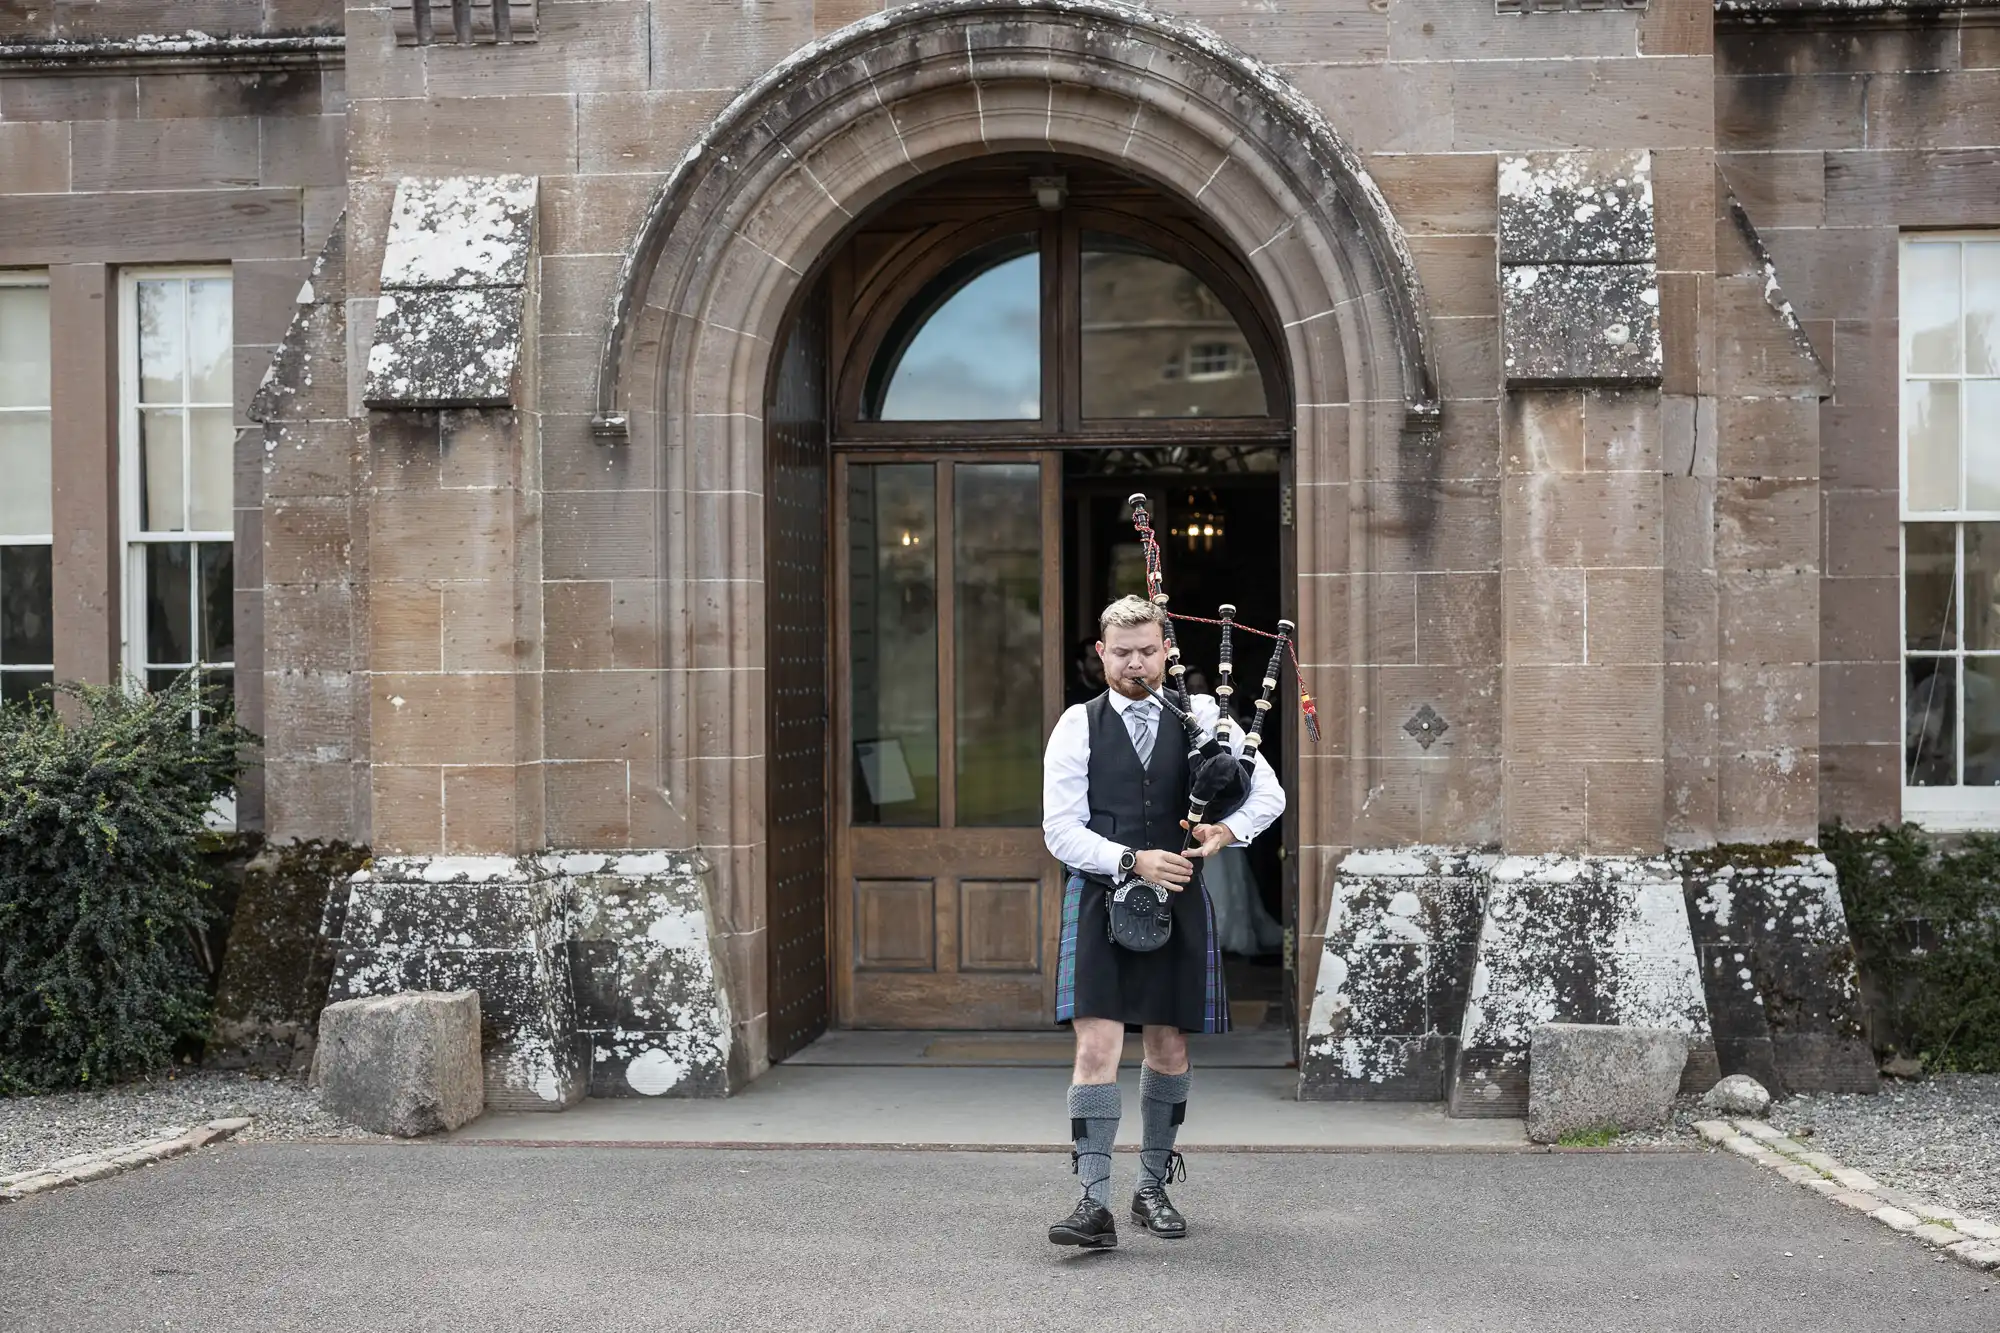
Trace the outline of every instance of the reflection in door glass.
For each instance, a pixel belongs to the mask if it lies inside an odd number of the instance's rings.
[[[936,826],[938,819],[937,577],[935,467],[929,464],[852,465],[848,470],[847,534],[850,568],[849,600],[852,733],[854,739],[853,822],[857,825]]]
[[[1032,826],[1040,821],[1040,754],[1043,714],[1041,576],[1040,467],[1032,463],[1012,464],[958,464],[954,470],[954,585],[955,599],[956,823],[961,826]]]
[[[1106,235],[1085,235],[1082,262],[1082,407],[1085,418],[1252,417],[1267,415],[1262,376],[1247,339],[1228,309],[1195,274],[1125,239]]]
[[[1024,236],[977,254],[947,270],[904,310],[871,372],[865,416],[882,421],[961,420],[1032,420],[1041,416],[1041,269],[1033,238]]]

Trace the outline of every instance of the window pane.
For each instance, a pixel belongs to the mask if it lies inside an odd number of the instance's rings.
[[[1964,421],[1966,488],[1965,506],[1972,510],[2000,511],[2000,381],[1967,380],[1961,386],[1965,404]]]
[[[197,546],[200,574],[200,660],[204,662],[233,662],[233,545],[210,542]]]
[[[929,464],[855,465],[848,469],[848,544],[850,564],[850,666],[855,775],[853,821],[859,825],[937,825],[939,810],[938,781],[939,734],[935,468]]]
[[[184,459],[185,412],[177,409],[156,409],[140,412],[141,469],[143,478],[141,529],[156,532],[186,531]]]
[[[46,546],[0,546],[0,665],[41,665],[53,663],[52,608],[52,547]]]
[[[1956,525],[1948,523],[1905,524],[1904,590],[1906,646],[1909,651],[1942,651],[1956,647],[1957,631],[1955,561]]]
[[[186,672],[182,668],[148,670],[145,674],[146,688],[152,692],[159,692],[168,688]]]
[[[1965,718],[1962,780],[1965,786],[2000,786],[2000,657],[1967,657],[1963,665],[1964,703]]]
[[[208,408],[190,412],[192,471],[190,479],[191,499],[189,530],[204,532],[229,532],[233,524],[233,452],[235,433],[230,409]]]
[[[960,464],[954,470],[955,669],[957,820],[959,825],[1032,826],[1040,821],[1040,749],[1043,741],[1040,470],[1034,463],[1014,464]]]
[[[233,705],[233,693],[234,673],[230,670],[203,669],[200,679],[206,698],[211,706],[200,710],[199,717],[205,721],[213,720],[217,715]]]
[[[0,412],[0,536],[46,536],[52,534],[52,492],[50,416],[44,412]]]
[[[1956,657],[1911,657],[1906,659],[1905,785],[1912,786],[1953,786],[1958,782],[1955,755],[1955,695]]]
[[[1905,381],[1903,399],[1903,423],[1907,465],[1907,507],[1914,512],[1953,511],[1959,506],[1959,383],[1950,382]]]
[[[1979,375],[2000,374],[2000,244],[1974,243],[1964,246],[1966,318],[1966,368],[1968,373]]]
[[[1082,409],[1086,418],[1241,417],[1267,414],[1262,378],[1240,327],[1210,289],[1188,270],[1121,238],[1086,235],[1082,264]]]
[[[184,402],[182,377],[186,361],[185,312],[185,283],[177,278],[138,282],[140,393],[141,402],[176,403]]]
[[[866,414],[883,421],[936,420],[1033,420],[1041,417],[1041,275],[1034,237],[1020,237],[997,252],[989,251],[944,275],[912,303],[887,341],[870,375],[870,397],[880,409]]]
[[[50,329],[48,288],[41,286],[0,286],[0,408],[21,407],[47,407],[50,403]]]
[[[225,278],[192,279],[188,284],[187,309],[190,402],[232,404],[233,400],[231,281]]]
[[[1913,374],[1952,374],[1961,370],[1959,245],[1954,242],[1910,243],[1904,248],[1901,283],[1901,322],[1906,372]]]
[[[154,543],[145,546],[146,608],[146,661],[159,664],[185,664],[192,661],[193,634],[189,560],[190,545],[179,543]]]
[[[21,672],[0,670],[0,705],[35,704],[49,704],[53,698],[52,685],[53,679],[52,672]]]
[[[1966,649],[1972,651],[2000,651],[2000,523],[1969,523],[1964,525],[1964,574],[1961,595],[1964,599],[1963,630]]]

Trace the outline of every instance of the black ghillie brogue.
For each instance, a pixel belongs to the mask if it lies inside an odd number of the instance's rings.
[[[1083,1196],[1070,1216],[1050,1226],[1049,1239],[1052,1244],[1095,1249],[1116,1248],[1117,1242],[1115,1223],[1108,1209]]]
[[[1133,1216],[1153,1234],[1166,1239],[1183,1238],[1187,1233],[1187,1224],[1185,1219],[1172,1203],[1164,1188],[1158,1185],[1149,1185],[1142,1188],[1134,1195],[1131,1206]]]
[[[1187,1224],[1183,1215],[1175,1208],[1164,1187],[1165,1183],[1186,1179],[1185,1165],[1180,1153],[1171,1152],[1168,1159],[1163,1182],[1145,1184],[1133,1196],[1131,1207],[1133,1217],[1155,1236],[1168,1239],[1183,1238],[1187,1233]]]

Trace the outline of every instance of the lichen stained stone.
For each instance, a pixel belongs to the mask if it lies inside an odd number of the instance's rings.
[[[485,1098],[489,1108],[560,1111],[583,1096],[584,1082],[567,943],[571,927],[570,884],[534,858],[466,857],[385,857],[353,875],[329,1002],[418,990],[477,990],[484,1029]]]
[[[627,855],[571,854],[554,861],[576,884],[576,915],[571,945],[579,1027],[589,1058],[589,1095],[596,1097],[690,1097],[727,1095],[731,1028],[725,993],[717,973],[703,885],[707,864],[695,854],[663,852]]]
[[[1490,857],[1454,848],[1421,848],[1351,853],[1335,871],[1314,998],[1302,1045],[1299,1094],[1304,1100],[1442,1100],[1464,1005]]]
[[[372,407],[512,406],[522,340],[523,298],[522,289],[485,289],[384,291],[379,299],[374,340],[369,353],[365,402]]]
[[[1834,866],[1818,851],[1771,858],[1763,848],[1718,848],[1683,858],[1684,889],[1722,1072],[1750,1075],[1780,1096],[1804,1093],[1873,1093],[1879,1089],[1875,1063],[1868,1043],[1856,964]]]
[[[526,304],[535,241],[536,179],[523,176],[471,176],[439,179],[408,179],[398,182],[385,249],[376,322],[366,368],[364,403],[376,409],[517,405]]]
[[[1533,1030],[1553,1022],[1674,1029],[1688,1037],[1687,1088],[1702,1092],[1718,1077],[1713,1041],[1678,867],[1663,859],[1552,856],[1505,856],[1494,865],[1452,1077],[1450,1112],[1456,1116],[1507,1117],[1526,1113],[1529,1057]]]
[[[1655,215],[1649,153],[1561,152],[1503,158],[1499,164],[1498,191],[1500,294],[1504,376],[1510,385],[1659,383],[1665,366],[1660,328]]]
[[[510,175],[399,180],[384,252],[381,283],[382,288],[525,287],[534,228],[536,178]]]
[[[1655,261],[1657,254],[1650,153],[1555,152],[1502,158],[1499,165],[1498,202],[1499,262],[1507,264],[1625,264]]]
[[[1650,263],[1617,265],[1540,264],[1502,266],[1502,365],[1509,384],[1658,383],[1665,369],[1659,317],[1659,290],[1655,268]]]

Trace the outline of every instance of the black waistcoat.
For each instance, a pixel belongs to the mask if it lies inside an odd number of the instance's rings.
[[[1150,761],[1142,768],[1125,721],[1113,706],[1108,691],[1086,705],[1090,739],[1088,778],[1089,830],[1130,848],[1179,850],[1186,838],[1179,822],[1185,817],[1189,784],[1186,734],[1180,719],[1161,707]]]

